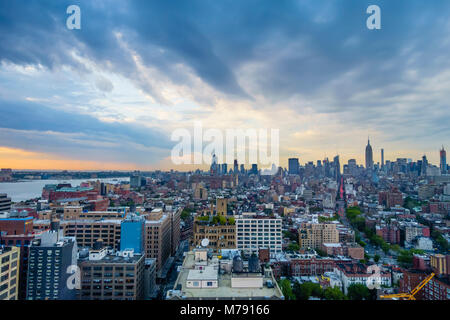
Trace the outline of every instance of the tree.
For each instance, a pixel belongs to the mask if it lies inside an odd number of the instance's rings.
[[[326,300],[346,300],[348,299],[342,291],[337,287],[329,287],[324,290],[323,295]]]
[[[225,225],[227,223],[227,219],[223,216],[221,216],[223,215],[219,216],[219,224],[221,225]]]
[[[377,264],[380,259],[381,258],[380,255],[376,254],[375,253],[374,260]]]
[[[402,266],[407,267],[411,266],[412,265],[413,257],[414,254],[424,254],[424,251],[415,249],[412,249],[408,250],[401,250],[398,257],[397,256],[397,260]]]
[[[287,230],[283,232],[284,237],[286,237],[290,239],[292,241],[298,241],[298,239],[297,235],[293,233],[290,231]]]
[[[228,222],[230,225],[234,225],[235,223],[235,218],[234,217],[230,217],[228,220]]]
[[[301,284],[297,282],[294,284],[294,288],[293,291],[298,300],[309,300],[310,296],[315,297],[322,298],[323,296],[323,291],[319,284],[318,283],[306,282]]]
[[[296,242],[292,242],[288,245],[287,250],[290,251],[299,251],[300,247],[299,244],[296,243]]]
[[[366,300],[370,297],[370,293],[368,288],[365,285],[361,284],[353,284],[348,287],[348,296],[350,300]]]
[[[185,207],[181,213],[181,219],[184,220],[188,219],[191,215],[191,211],[192,212],[190,209],[186,208]]]
[[[445,253],[447,253],[448,252],[450,247],[449,244],[446,239],[442,236],[441,232],[434,230],[433,232],[432,230],[431,236],[437,244],[442,252]]]
[[[291,286],[291,282],[287,279],[284,279],[279,281],[279,286],[286,300],[295,300],[296,298],[295,294],[294,294]]]

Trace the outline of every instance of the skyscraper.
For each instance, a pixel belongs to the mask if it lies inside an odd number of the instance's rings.
[[[224,163],[222,165],[222,174],[226,175],[227,173],[228,167],[227,169],[227,165],[228,164]]]
[[[368,143],[366,147],[365,155],[366,169],[373,169],[373,155],[372,148],[370,144],[370,140],[368,140]]]
[[[421,171],[421,175],[426,175],[427,170],[428,166],[428,161],[426,156],[425,154],[422,158],[422,164]]]
[[[212,162],[210,168],[210,172],[213,176],[214,175],[218,174],[218,165],[217,161],[218,162],[217,158],[215,154],[213,154],[212,157]]]
[[[446,152],[443,146],[442,145],[442,149],[440,151],[440,165],[441,173],[445,174],[446,173],[447,173],[446,153]]]
[[[335,172],[334,177],[337,180],[335,181],[339,181],[341,174],[340,168],[340,164],[339,155],[336,155],[333,160],[333,164]]]
[[[384,168],[384,149],[381,149],[381,168]]]
[[[297,158],[290,158],[288,161],[288,170],[289,174],[293,174],[298,175],[299,173],[299,159]]]

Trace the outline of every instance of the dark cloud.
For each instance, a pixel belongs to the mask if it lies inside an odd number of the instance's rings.
[[[257,0],[235,1],[228,0],[216,1],[191,0],[155,1],[134,0],[122,2],[108,0],[98,1],[82,1],[2,0],[0,4],[0,29],[2,36],[0,47],[0,59],[20,64],[40,64],[50,67],[59,64],[70,64],[77,68],[84,68],[71,54],[73,50],[136,81],[144,90],[157,97],[158,93],[149,84],[139,80],[138,71],[129,53],[118,44],[115,32],[122,32],[124,41],[143,58],[146,65],[155,67],[177,83],[187,80],[173,67],[178,63],[184,63],[205,81],[220,91],[231,96],[248,97],[246,90],[238,83],[235,73],[244,63],[255,61],[266,62],[254,76],[255,87],[270,100],[284,99],[294,94],[314,95],[325,85],[352,70],[359,73],[352,83],[341,82],[335,88],[336,99],[345,101],[356,92],[372,87],[381,87],[403,80],[405,69],[415,68],[425,75],[435,72],[450,62],[438,58],[449,53],[449,44],[440,40],[448,37],[447,19],[450,7],[449,1],[437,0],[432,2],[414,1],[313,1],[265,1]],[[382,9],[382,31],[369,31],[365,26],[367,15],[365,11],[369,4],[378,4]],[[66,9],[69,4],[79,4],[82,10],[82,30],[69,30],[65,29]],[[387,68],[379,68],[388,62],[392,65]]]

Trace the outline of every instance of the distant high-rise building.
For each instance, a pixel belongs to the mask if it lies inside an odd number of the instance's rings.
[[[252,164],[251,173],[252,174],[257,175],[258,173],[258,168],[257,164]]]
[[[241,164],[240,167],[240,172],[241,174],[245,174],[245,169],[244,164]]]
[[[421,175],[426,175],[427,170],[428,166],[428,161],[426,156],[425,154],[422,158],[422,164],[421,171]]]
[[[339,155],[338,155],[334,157],[333,162],[335,172],[334,177],[336,180],[337,181],[339,180],[341,175],[340,164]]]
[[[381,167],[384,168],[384,149],[381,149]]]
[[[298,175],[299,173],[299,159],[297,158],[290,158],[288,161],[288,173],[291,174]]]
[[[213,175],[219,174],[218,173],[218,165],[217,161],[218,163],[217,157],[214,153],[212,156],[212,161],[210,169],[210,173]]]
[[[228,171],[227,164],[225,163],[223,164],[222,165],[222,174],[227,174],[227,169]]]
[[[142,184],[142,180],[141,177],[140,172],[137,171],[133,173],[130,178],[130,187],[133,188],[140,188]]]
[[[233,173],[236,174],[238,173],[238,168],[239,170],[238,166],[238,162],[236,158],[234,161]]]
[[[373,153],[372,148],[370,144],[370,140],[368,140],[368,143],[366,147],[365,156],[366,169],[373,169]]]
[[[442,145],[442,149],[440,151],[440,168],[442,173],[446,173],[447,171],[446,154],[446,152],[443,146]]]
[[[348,173],[354,176],[357,174],[357,170],[358,168],[357,163],[355,159],[349,159],[348,162]]]

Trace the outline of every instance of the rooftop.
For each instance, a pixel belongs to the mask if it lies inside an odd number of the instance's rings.
[[[123,256],[121,255],[108,253],[108,254],[98,260],[95,260],[89,259],[89,256],[85,257],[81,257],[80,256],[79,261],[91,264],[135,264],[139,262],[139,260],[143,258],[142,254],[137,254],[135,253],[131,256]]]
[[[208,258],[208,266],[201,271],[195,269],[196,262],[194,256],[194,252],[192,251],[187,253],[177,280],[175,284],[173,294],[178,293],[183,299],[217,299],[221,298],[248,299],[254,298],[255,299],[283,299],[283,295],[277,284],[273,277],[271,271],[269,276],[258,273],[251,274],[247,273],[238,274],[234,273],[219,273],[219,259],[214,255]],[[242,277],[263,277],[264,286],[260,288],[248,287],[244,287],[234,288],[231,286],[232,278],[240,278]],[[188,279],[201,280],[199,279],[209,280],[218,279],[218,288],[187,288],[186,283]],[[272,282],[273,288],[267,287],[267,281]]]

